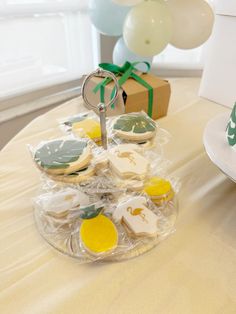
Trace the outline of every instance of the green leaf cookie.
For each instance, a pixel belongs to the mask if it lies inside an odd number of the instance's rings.
[[[235,104],[232,111],[229,123],[228,123],[226,131],[227,131],[227,139],[230,146],[232,146],[236,145],[236,102]]]
[[[125,132],[132,132],[137,134],[141,134],[149,132],[153,132],[156,130],[156,126],[154,121],[152,121],[149,117],[143,116],[139,114],[136,115],[134,114],[130,115],[124,115],[117,119],[113,127],[115,130],[119,130]]]
[[[95,204],[91,205],[87,207],[80,208],[80,210],[83,212],[80,214],[80,218],[85,219],[90,219],[95,217],[99,215],[99,214],[103,208],[103,207],[96,208]]]
[[[79,159],[87,145],[87,143],[83,141],[73,140],[57,140],[46,143],[43,146],[36,150],[34,158],[35,160],[41,167],[49,169],[55,169],[66,168],[70,166],[70,163],[74,162]]]

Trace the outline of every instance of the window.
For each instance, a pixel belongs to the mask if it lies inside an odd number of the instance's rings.
[[[184,50],[178,49],[170,45],[169,44],[164,51],[158,55],[154,57],[153,62],[153,69],[156,70],[159,75],[168,76],[200,76],[203,68],[203,54],[204,46],[199,47],[195,49],[188,50]]]
[[[87,0],[0,0],[0,101],[10,97],[22,94],[45,87],[77,79],[83,74],[89,72],[95,67],[99,60],[98,47],[98,38],[96,33],[91,25],[89,18],[86,12],[87,4]]]

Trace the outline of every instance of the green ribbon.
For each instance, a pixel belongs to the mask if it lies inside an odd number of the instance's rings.
[[[114,64],[110,63],[103,63],[99,64],[99,67],[103,69],[111,72],[117,76],[120,76],[120,79],[118,81],[119,88],[120,87],[130,78],[134,79],[148,90],[148,114],[151,118],[152,117],[153,105],[153,89],[151,85],[150,85],[138,75],[134,72],[137,71],[136,66],[139,64],[144,64],[147,66],[147,70],[143,73],[146,73],[150,71],[150,64],[147,62],[134,62],[132,63],[128,62],[124,62],[126,63],[122,66],[118,66]],[[103,80],[98,84],[96,86],[93,90],[94,94],[100,91],[100,100],[103,104],[104,103],[105,97],[105,87],[108,83],[112,81],[112,79],[110,78],[106,78]],[[114,87],[111,94],[111,98],[113,98],[115,91],[115,87]],[[113,110],[114,108],[114,103],[112,106]]]

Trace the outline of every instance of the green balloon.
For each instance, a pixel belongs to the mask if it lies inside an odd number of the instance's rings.
[[[132,8],[129,12],[124,23],[123,33],[123,37],[126,44],[129,49],[133,52],[139,55],[144,56],[153,56],[161,52],[167,45],[170,42],[172,34],[172,20],[170,12],[168,7],[164,1],[149,1],[142,2],[142,3]]]

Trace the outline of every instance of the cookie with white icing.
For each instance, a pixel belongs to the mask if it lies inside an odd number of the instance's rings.
[[[36,204],[47,214],[53,217],[58,218],[62,218],[66,216],[70,213],[74,211],[74,209],[83,206],[83,207],[89,204],[90,202],[89,196],[82,192],[78,190],[70,188],[61,191],[55,192],[51,192],[40,195],[36,200]]]
[[[117,175],[123,179],[136,179],[141,180],[145,178],[149,170],[149,165],[150,167],[149,161],[140,154],[139,154],[135,148],[138,145],[123,144],[125,145],[119,145],[110,150],[109,154],[108,152],[109,165],[112,171]]]
[[[45,172],[52,175],[69,174],[77,171],[87,166],[92,158],[91,151],[90,147],[87,142],[82,140],[68,139],[59,139],[55,140],[49,141],[39,146],[36,150],[34,154],[34,160],[40,169]]]
[[[121,138],[126,140],[137,141],[145,141],[150,139],[154,137],[156,133],[157,129],[156,124],[152,119],[145,115],[140,113],[133,113],[131,114],[125,114],[120,116],[114,121],[113,126],[113,130],[116,135]]]
[[[151,210],[146,207],[146,201],[145,197],[138,196],[132,198],[129,200],[118,205],[114,211],[112,216],[115,222],[120,222],[126,226],[133,236],[138,237],[153,237],[157,236],[158,232],[157,221],[158,223],[158,218]]]

